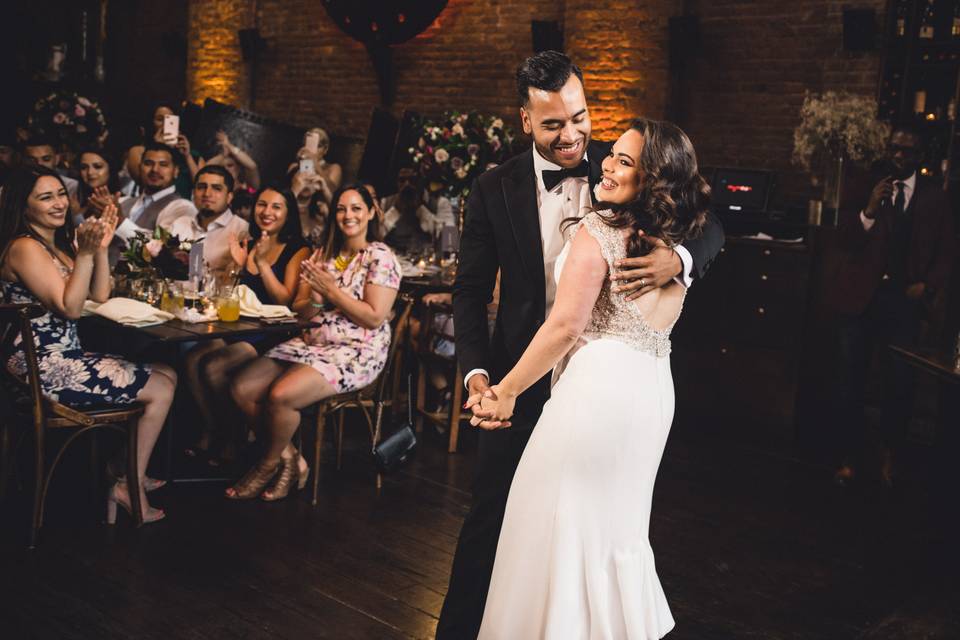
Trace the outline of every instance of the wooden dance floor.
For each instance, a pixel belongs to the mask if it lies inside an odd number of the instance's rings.
[[[153,494],[153,503],[167,509],[168,520],[134,531],[126,519],[112,529],[97,523],[84,473],[82,454],[73,471],[56,482],[40,547],[33,553],[25,549],[26,512],[21,503],[3,507],[0,552],[0,616],[3,638],[277,639],[281,638],[392,639],[433,637],[460,524],[466,510],[476,444],[467,435],[463,454],[446,455],[438,438],[428,438],[414,462],[387,480],[379,497],[360,440],[353,441],[338,474],[329,456],[322,472],[320,505],[312,509],[304,492],[281,503],[233,502],[222,498],[223,483],[178,484]],[[828,468],[742,445],[678,433],[670,441],[657,484],[651,534],[658,571],[678,625],[669,640],[960,638],[957,526],[942,512],[949,508],[934,498],[920,458],[893,493],[871,487],[843,491],[830,485]]]

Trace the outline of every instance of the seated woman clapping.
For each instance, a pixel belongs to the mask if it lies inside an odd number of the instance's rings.
[[[146,408],[139,421],[137,461],[140,475],[141,501],[144,523],[163,519],[164,511],[151,507],[144,492],[146,467],[173,398],[177,374],[165,364],[139,365],[115,356],[84,351],[79,341],[76,322],[88,297],[100,303],[110,296],[110,277],[107,252],[117,221],[117,209],[112,203],[106,204],[100,217],[91,217],[74,230],[69,217],[69,201],[65,185],[56,172],[40,167],[19,169],[7,179],[0,197],[0,288],[7,303],[37,303],[49,310],[47,314],[32,321],[44,395],[66,405],[83,408],[105,403],[124,404],[139,400]],[[114,520],[117,504],[130,511],[130,494],[125,480],[112,485],[108,498],[108,521]],[[25,357],[19,339],[2,358],[9,372],[21,377],[26,373]],[[159,485],[155,480],[147,488]]]
[[[286,497],[293,483],[304,486],[309,471],[304,460],[290,443],[300,423],[301,410],[331,395],[361,388],[373,382],[385,365],[391,337],[389,319],[401,280],[399,263],[390,249],[377,239],[378,231],[373,200],[364,185],[352,184],[337,190],[326,227],[327,232],[324,247],[302,263],[300,302],[296,307],[301,316],[317,321],[320,326],[271,350],[244,368],[230,385],[233,399],[250,420],[265,433],[266,452],[259,462],[236,484],[227,490],[227,497],[238,499],[252,498],[261,494],[266,501]]]
[[[303,239],[295,199],[290,191],[278,186],[268,186],[261,189],[254,198],[253,222],[249,238],[230,237],[230,250],[234,262],[241,267],[238,283],[249,287],[264,304],[291,305],[299,288],[301,262],[310,255]],[[219,456],[230,457],[230,446],[235,440],[223,427],[234,422],[227,419],[235,410],[226,392],[231,375],[243,365],[254,359],[269,346],[259,335],[228,344],[222,339],[202,343],[186,354],[185,367],[191,393],[200,411],[202,422],[202,432],[196,445],[184,451],[190,457],[207,457],[210,464],[219,464]]]
[[[91,216],[99,216],[107,205],[112,203],[119,208],[121,200],[125,198],[120,192],[120,181],[118,175],[120,163],[105,151],[97,148],[83,149],[77,156],[80,180],[77,192],[71,199],[71,209],[77,219],[84,219]]]

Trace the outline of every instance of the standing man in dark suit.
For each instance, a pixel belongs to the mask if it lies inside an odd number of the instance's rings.
[[[477,400],[513,367],[550,311],[556,290],[554,267],[565,241],[560,228],[564,219],[583,216],[593,204],[592,193],[601,176],[601,161],[609,154],[610,144],[591,141],[591,123],[579,68],[561,53],[547,51],[526,59],[516,71],[522,129],[534,139],[532,148],[479,177],[470,193],[453,296],[457,354],[470,396],[469,405]],[[460,534],[450,584],[437,629],[437,640],[462,640],[476,637],[480,626],[510,484],[521,455],[550,392],[549,374],[518,398],[511,428],[480,431],[479,457],[471,508]],[[646,256],[624,260],[620,274],[622,290],[638,296],[677,277],[689,286],[694,276],[702,276],[724,242],[721,226],[711,217],[701,237],[683,247],[670,248],[661,242]],[[500,271],[500,305],[492,339],[488,332],[486,308]]]
[[[908,365],[890,355],[887,344],[913,345],[918,341],[922,317],[933,308],[946,283],[953,259],[954,237],[953,213],[941,185],[920,177],[918,169],[922,148],[919,134],[902,126],[894,131],[890,139],[888,175],[875,185],[865,208],[842,222],[839,236],[844,258],[834,287],[833,306],[838,312],[838,343],[839,369],[837,431],[843,460],[834,477],[840,485],[855,478],[854,458],[861,453],[866,440],[863,427],[864,391],[870,365],[876,350],[880,349],[883,377],[883,421],[881,479],[890,486],[892,479],[892,453],[904,438],[912,407],[914,377]]]

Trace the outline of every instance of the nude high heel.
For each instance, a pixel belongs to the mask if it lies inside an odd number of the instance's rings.
[[[129,501],[129,496],[125,499],[118,494],[117,490],[120,485],[119,482],[112,486],[108,494],[106,520],[107,524],[115,525],[117,517],[117,505],[121,506],[132,519],[132,508]],[[146,524],[159,521],[165,518],[165,511],[151,507],[147,507],[143,514],[143,523]]]

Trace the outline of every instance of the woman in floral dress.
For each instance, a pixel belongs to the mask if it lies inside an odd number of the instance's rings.
[[[142,487],[158,484],[144,477],[147,464],[171,404],[176,384],[176,373],[163,364],[138,365],[114,356],[83,351],[79,341],[76,324],[87,298],[103,303],[110,295],[107,251],[117,222],[117,210],[113,204],[107,205],[99,218],[90,218],[74,231],[69,218],[69,200],[64,183],[56,172],[40,167],[19,169],[6,180],[0,199],[0,288],[7,303],[36,303],[46,308],[48,313],[32,321],[43,391],[45,395],[66,405],[81,408],[105,404],[143,403],[146,409],[138,424],[138,460],[143,518],[146,523],[164,518],[164,512],[149,505]],[[130,512],[130,500],[126,481],[120,481],[111,488],[108,499],[108,522],[114,522],[117,504]],[[25,356],[18,336],[11,349],[2,356],[8,371],[22,377],[26,374]]]
[[[391,338],[389,318],[400,284],[401,272],[397,259],[389,247],[379,241],[374,202],[364,185],[352,184],[341,188],[334,196],[324,246],[301,264],[301,291],[311,302],[300,309],[300,316],[320,323],[319,327],[274,348],[242,370],[232,384],[231,392],[240,409],[256,424],[262,424],[269,437],[265,456],[236,484],[226,490],[227,498],[248,499],[259,495],[267,501],[286,497],[294,481],[300,487],[304,486],[309,471],[304,460],[289,442],[299,426],[302,409],[332,395],[362,388],[374,381],[385,365]]]

